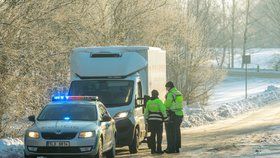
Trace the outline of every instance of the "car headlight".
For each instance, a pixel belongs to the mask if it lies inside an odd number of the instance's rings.
[[[28,137],[38,139],[40,135],[39,134],[39,133],[34,131],[30,131],[29,133],[28,131]]]
[[[95,137],[95,132],[89,131],[83,131],[85,132],[80,132],[79,137],[80,138],[86,138]]]
[[[121,119],[128,118],[129,117],[129,113],[131,112],[127,111],[123,111],[125,112],[120,112],[115,115],[114,118],[115,119]]]

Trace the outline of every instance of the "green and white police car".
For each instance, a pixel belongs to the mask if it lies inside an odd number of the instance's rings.
[[[29,121],[35,122],[32,126],[26,130],[24,141],[25,148],[24,149],[25,158],[31,158],[39,156],[51,156],[55,155],[60,156],[66,156],[99,157],[105,156],[111,158],[115,156],[115,139],[116,133],[115,122],[107,111],[105,107],[98,99],[98,97],[88,96],[54,96],[52,102],[46,105],[37,118],[33,115],[28,117]]]

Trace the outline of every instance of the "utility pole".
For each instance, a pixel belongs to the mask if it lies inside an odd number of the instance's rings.
[[[246,64],[245,65],[245,99],[249,98],[248,97],[248,92],[247,94],[248,88],[248,69],[247,65],[251,63],[251,56],[249,55],[243,55],[242,58],[242,63]]]
[[[248,83],[247,79],[248,81],[248,74],[247,65],[248,65],[246,62],[245,67],[245,99],[247,99],[248,93],[247,95],[248,86],[247,81]]]

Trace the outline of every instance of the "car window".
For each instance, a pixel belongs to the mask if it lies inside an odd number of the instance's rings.
[[[96,106],[91,105],[75,104],[61,104],[57,105],[47,105],[42,111],[38,117],[38,121],[53,120],[74,120],[91,121],[96,121],[97,119],[97,117]]]
[[[100,112],[100,119],[103,117],[101,116],[108,115],[110,116],[107,110],[106,111],[106,107],[102,104],[100,104],[98,105]]]
[[[70,86],[69,95],[70,96],[98,96],[100,101],[107,107],[112,107],[129,105],[131,102],[133,97],[134,81],[126,80],[121,80],[123,81],[117,80],[110,80],[106,81],[102,80],[81,80],[77,81],[73,81]]]

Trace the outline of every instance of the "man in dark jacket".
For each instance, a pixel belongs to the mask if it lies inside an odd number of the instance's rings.
[[[165,86],[168,92],[166,95],[166,99],[164,103],[169,116],[169,121],[165,124],[167,140],[167,149],[164,151],[167,153],[180,153],[179,149],[181,148],[181,135],[180,126],[182,122],[183,116],[183,97],[181,92],[177,90],[173,83],[174,82],[168,81]]]
[[[167,115],[165,107],[162,101],[158,98],[159,94],[157,90],[153,90],[152,92],[152,96],[150,100],[147,103],[144,114],[146,121],[147,119],[149,131],[151,132],[151,135],[149,139],[150,142],[149,143],[151,148],[151,152],[152,154],[157,153],[161,154],[163,153],[162,148],[162,139],[163,127],[163,123],[164,119],[167,119]]]

